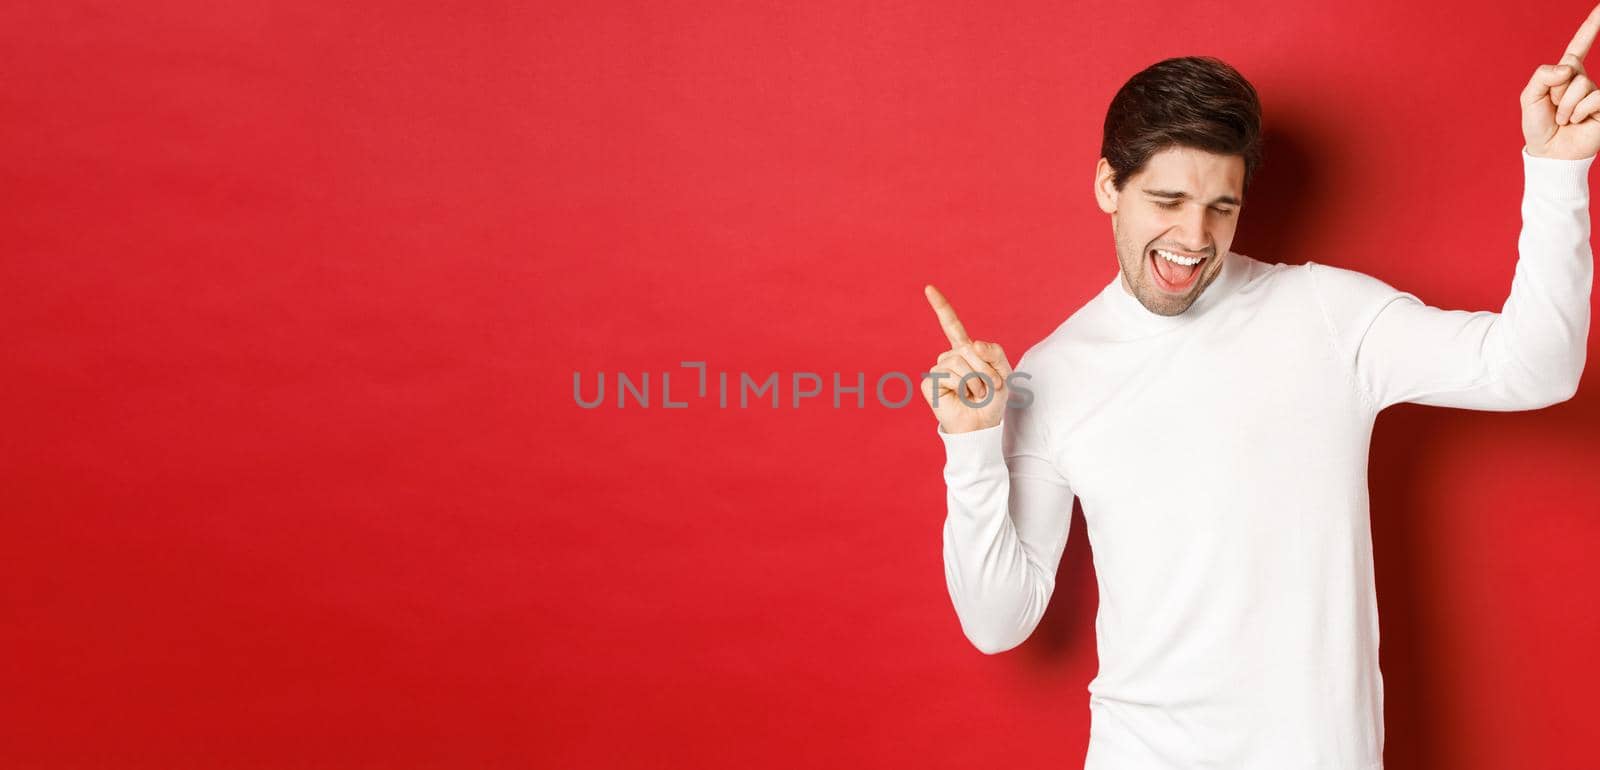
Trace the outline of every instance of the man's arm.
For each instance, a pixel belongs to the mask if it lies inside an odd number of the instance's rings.
[[[938,429],[946,450],[947,515],[943,531],[943,556],[948,589],[965,635],[981,651],[990,655],[1011,649],[1025,640],[1037,626],[1053,593],[1056,573],[1068,534],[1074,494],[1056,467],[1047,446],[1047,424],[1040,412],[1042,404],[1036,397],[1031,405],[1007,409],[1002,424],[984,429],[952,434]],[[1016,370],[1025,372],[1029,364],[1025,355]]]
[[[1377,409],[1402,402],[1502,411],[1538,408],[1569,399],[1576,391],[1585,361],[1593,267],[1589,221],[1587,173],[1600,146],[1600,90],[1585,72],[1583,61],[1600,32],[1600,6],[1596,6],[1576,31],[1558,63],[1538,67],[1520,96],[1525,181],[1519,254],[1510,294],[1499,313],[1440,310],[1373,278],[1343,269],[1307,265],[1314,291],[1334,336],[1335,346],[1370,405]]]
[[[1510,293],[1500,312],[1438,309],[1371,276],[1313,263],[1307,267],[1340,351],[1354,371],[1357,384],[1376,409],[1403,402],[1497,411],[1535,409],[1563,401],[1574,395],[1585,363],[1593,275],[1587,176],[1593,157],[1574,160],[1536,157],[1523,150],[1525,181],[1519,254]]]

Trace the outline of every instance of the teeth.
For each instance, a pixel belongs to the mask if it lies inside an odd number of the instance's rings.
[[[1154,249],[1157,254],[1167,260],[1182,265],[1192,266],[1201,262],[1203,258],[1193,257],[1188,257],[1159,249]]]

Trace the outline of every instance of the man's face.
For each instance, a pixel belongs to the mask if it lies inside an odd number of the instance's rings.
[[[1171,147],[1153,154],[1143,169],[1129,177],[1120,191],[1111,183],[1112,171],[1106,159],[1099,160],[1094,188],[1101,209],[1110,214],[1123,287],[1151,312],[1169,317],[1186,311],[1219,273],[1234,236],[1243,196],[1244,162],[1240,156],[1216,154],[1186,147]]]

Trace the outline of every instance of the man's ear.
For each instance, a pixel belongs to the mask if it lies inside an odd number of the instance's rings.
[[[1114,214],[1117,210],[1119,193],[1113,182],[1114,171],[1108,161],[1103,156],[1097,163],[1095,175],[1094,187],[1097,203],[1102,211],[1107,214]]]

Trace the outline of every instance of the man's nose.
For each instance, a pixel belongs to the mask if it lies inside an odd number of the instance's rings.
[[[1193,253],[1200,253],[1205,251],[1208,247],[1209,240],[1206,236],[1205,223],[1205,207],[1197,206],[1187,207],[1179,220],[1177,229],[1174,235],[1178,243],[1186,250]]]

